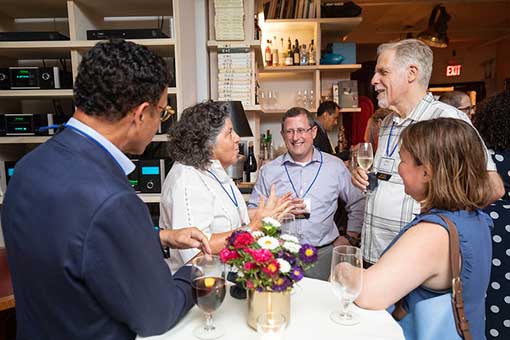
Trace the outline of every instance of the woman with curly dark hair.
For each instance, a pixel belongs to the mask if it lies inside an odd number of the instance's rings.
[[[503,179],[505,190],[505,194],[497,201],[490,205],[485,209],[494,221],[494,229],[492,235],[493,254],[490,283],[487,293],[486,302],[486,335],[488,339],[498,338],[503,339],[510,339],[510,298],[508,292],[504,287],[508,287],[510,279],[510,201],[509,197],[510,183],[510,93],[501,93],[484,101],[477,108],[474,120],[474,125],[484,140],[496,165],[498,173]]]
[[[179,121],[169,131],[169,155],[175,162],[167,177],[163,186],[160,207],[160,226],[169,229],[177,229],[192,225],[198,227],[209,239],[213,253],[218,253],[225,245],[225,240],[233,230],[245,226],[255,230],[260,226],[260,220],[267,216],[275,216],[286,211],[290,203],[288,195],[278,199],[273,190],[267,202],[263,202],[253,214],[251,223],[243,196],[225,170],[236,162],[239,150],[238,144],[240,139],[234,130],[226,109],[223,104],[207,101],[184,110]],[[172,272],[197,255],[198,249],[187,251],[180,251],[172,256],[171,263]]]

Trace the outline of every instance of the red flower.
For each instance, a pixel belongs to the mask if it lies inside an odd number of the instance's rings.
[[[275,260],[272,261],[262,268],[262,271],[268,275],[271,276],[276,275],[274,274],[278,273],[279,267],[279,263]]]
[[[251,270],[256,268],[258,266],[255,263],[251,262],[247,262],[246,264],[245,262],[244,269],[247,271]]]
[[[269,261],[273,259],[273,255],[269,250],[265,249],[253,249],[249,248],[244,250],[250,254],[253,258],[255,262],[260,263],[264,263]]]
[[[226,248],[222,249],[219,254],[220,260],[224,263],[232,259],[235,259],[239,257],[239,255],[236,251],[232,251]]]
[[[242,233],[238,234],[236,238],[233,243],[233,244],[236,249],[243,248],[254,242],[254,238],[253,237],[250,233],[246,232],[247,233]]]

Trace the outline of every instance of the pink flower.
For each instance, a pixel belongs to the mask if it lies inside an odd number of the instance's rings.
[[[247,280],[246,283],[246,287],[249,289],[253,289],[254,287],[254,285],[252,281],[251,280]]]
[[[253,249],[249,248],[251,249],[245,249],[246,252],[250,254],[253,258],[255,262],[260,263],[264,263],[269,261],[273,259],[273,255],[269,250],[265,249]]]
[[[236,251],[232,251],[226,248],[222,249],[219,253],[220,259],[223,263],[225,263],[230,260],[235,259],[239,257],[238,253]]]
[[[253,236],[249,233],[245,232],[246,233],[242,233],[238,234],[233,243],[233,244],[236,249],[243,248],[254,242],[254,240]]]

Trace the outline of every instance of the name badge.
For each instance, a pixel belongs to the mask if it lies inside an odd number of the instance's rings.
[[[393,168],[395,161],[394,159],[386,157],[382,157],[379,166],[378,174],[377,172],[377,178],[384,181],[388,181],[391,178],[392,174]]]
[[[393,168],[395,161],[395,160],[391,158],[383,157],[380,162],[378,172],[382,172],[388,174],[392,174]]]

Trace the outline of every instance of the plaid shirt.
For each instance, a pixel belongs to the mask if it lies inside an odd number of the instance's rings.
[[[404,192],[403,182],[398,173],[398,166],[400,162],[398,141],[403,130],[408,126],[416,122],[443,117],[457,118],[471,123],[468,117],[462,112],[451,106],[435,100],[431,93],[427,93],[407,118],[402,119],[397,115],[389,115],[384,119],[380,131],[377,150],[374,159],[374,172],[380,171],[382,157],[394,159],[390,180],[386,181],[378,180],[378,186],[371,194],[367,195],[362,232],[362,242],[363,256],[366,261],[373,263],[377,262],[382,253],[403,227],[413,219],[415,215],[420,214],[420,204]],[[487,170],[495,171],[496,167],[487,151]]]

